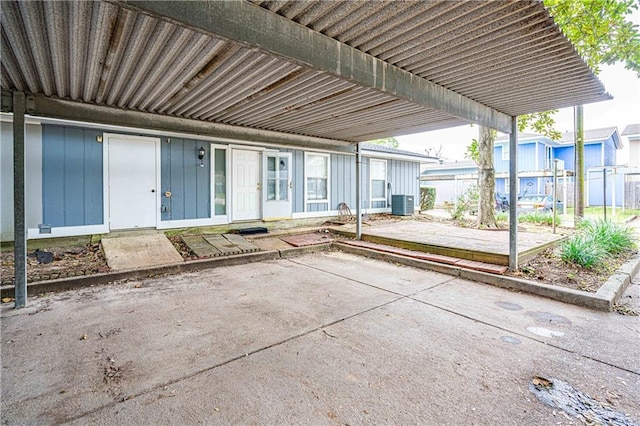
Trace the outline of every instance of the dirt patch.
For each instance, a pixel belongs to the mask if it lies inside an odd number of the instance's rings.
[[[506,275],[521,278],[532,280],[545,284],[549,284],[561,286],[589,292],[596,292],[609,277],[621,266],[636,253],[631,252],[625,253],[610,259],[605,263],[596,268],[590,269],[583,268],[579,266],[563,262],[560,258],[557,247],[554,249],[548,249],[542,252],[535,258],[521,265],[518,271],[507,271]]]
[[[99,244],[91,244],[86,246],[57,248],[55,247],[42,250],[29,251],[27,259],[27,282],[32,282],[102,273],[109,271]],[[0,253],[2,285],[13,285],[15,273],[13,252]]]
[[[186,260],[195,260],[200,259],[188,246],[183,240],[180,235],[175,235],[168,238],[180,255]]]

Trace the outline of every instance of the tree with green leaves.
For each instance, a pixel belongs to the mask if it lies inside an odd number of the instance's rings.
[[[640,7],[640,0],[544,0],[544,4],[565,36],[573,43],[577,51],[594,72],[599,73],[603,64],[624,63],[626,68],[635,72],[640,78],[640,31],[627,17]],[[576,203],[575,208],[576,222],[584,216],[584,128],[581,105],[576,110]],[[560,139],[560,133],[555,129],[554,110],[535,113],[518,117],[518,125],[520,132],[529,128],[554,140]],[[479,140],[475,142],[475,147],[467,152],[476,151],[478,158],[493,156],[493,143],[491,133],[481,128]],[[495,181],[488,182],[488,174],[481,175],[479,180],[480,200],[494,200]],[[491,215],[480,212],[478,227],[495,227],[495,221],[491,221]],[[480,211],[489,204],[481,202]]]
[[[398,140],[394,137],[387,137],[389,138],[385,138],[369,141],[368,143],[376,144],[396,149],[398,148],[399,144]]]
[[[603,64],[611,65],[620,62],[640,77],[640,31],[627,17],[640,7],[640,1],[636,0],[543,0],[545,5],[557,24],[595,74],[599,73]],[[575,150],[576,154],[575,170],[576,180],[575,218],[578,222],[584,215],[584,178],[585,174],[584,163],[584,122],[582,106],[576,106]],[[555,140],[559,139],[559,133],[554,129],[553,110],[519,117],[519,128],[528,127]]]

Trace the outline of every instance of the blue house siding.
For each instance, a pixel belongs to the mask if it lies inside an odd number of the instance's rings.
[[[103,132],[99,130],[51,125],[43,125],[42,133],[43,195],[43,223],[56,227],[71,226],[98,225],[104,223],[103,174],[103,145],[97,142],[97,136],[101,136]]]
[[[535,170],[539,170],[548,169],[550,165],[547,165],[546,156],[546,146],[545,144],[540,142],[536,142],[536,148],[538,159],[537,165]]]
[[[518,144],[518,171],[533,171],[541,169],[537,163],[536,165],[536,151],[538,144],[537,142]],[[494,167],[496,173],[507,172],[509,171],[509,160],[503,160],[502,152],[506,148],[504,144],[494,147]]]
[[[338,154],[332,154],[330,159],[331,177],[330,203],[329,210],[337,210],[339,203],[344,202],[350,207],[355,206],[355,193],[352,187],[355,183],[355,160],[353,156]]]
[[[414,162],[399,160],[390,160],[388,163],[390,167],[388,174],[388,182],[391,183],[391,194],[414,195],[416,206],[419,200],[419,190],[420,184],[419,180],[420,170],[420,164]]]
[[[604,143],[604,166],[611,166],[616,165],[616,149],[611,137]]]
[[[304,152],[300,150],[283,150],[283,152],[288,152],[292,153],[292,175],[293,183],[292,200],[293,208],[292,206],[293,213],[305,212],[304,205],[305,202],[304,197]]]
[[[564,147],[557,147],[553,148],[553,154],[554,158],[564,161],[565,169],[568,170],[575,170],[575,153],[574,146],[566,146]]]
[[[210,172],[210,143],[193,139],[175,138],[161,138],[161,192],[171,191],[171,197],[162,197],[162,207],[161,220],[181,220],[206,218],[210,217],[211,209]],[[197,151],[201,146],[206,150],[204,167],[200,167],[200,162],[197,158]]]
[[[585,169],[592,167],[602,166],[602,144],[598,143],[599,144],[591,144],[585,145],[584,149],[584,153]]]

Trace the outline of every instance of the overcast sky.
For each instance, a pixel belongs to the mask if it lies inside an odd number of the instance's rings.
[[[585,130],[616,126],[621,134],[627,125],[634,123],[640,123],[640,81],[632,71],[626,70],[622,64],[617,64],[613,66],[603,66],[598,78],[602,81],[608,93],[613,96],[614,100],[584,105]],[[473,138],[477,138],[478,132],[478,126],[465,125],[461,127],[398,137],[399,148],[422,153],[428,149],[437,150],[442,145],[442,155],[449,160],[464,160],[464,151]],[[557,129],[562,132],[573,131],[573,108],[566,108],[561,110],[556,115]],[[622,137],[624,147],[617,155],[618,164],[624,164],[628,158],[628,149],[626,137]],[[634,22],[640,24],[640,12],[636,11],[632,18]]]

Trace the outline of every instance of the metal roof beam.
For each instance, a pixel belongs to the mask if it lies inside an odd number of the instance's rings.
[[[163,115],[122,109],[48,97],[41,95],[28,95],[26,101],[28,114],[38,116],[78,121],[93,122],[102,124],[171,132],[176,132],[208,136],[231,140],[251,142],[270,143],[278,145],[345,152],[351,153],[355,152],[355,144],[348,141],[314,137],[250,128]],[[8,112],[13,109],[13,103],[9,104],[8,97],[12,93],[2,90],[3,111]]]
[[[191,28],[195,28],[275,55],[313,69],[326,72],[365,87],[370,88],[431,108],[441,110],[461,119],[496,129],[505,133],[511,133],[510,116],[399,68],[379,59],[247,1],[217,1],[213,0],[186,2],[124,0],[117,3],[163,19],[167,19]]]

